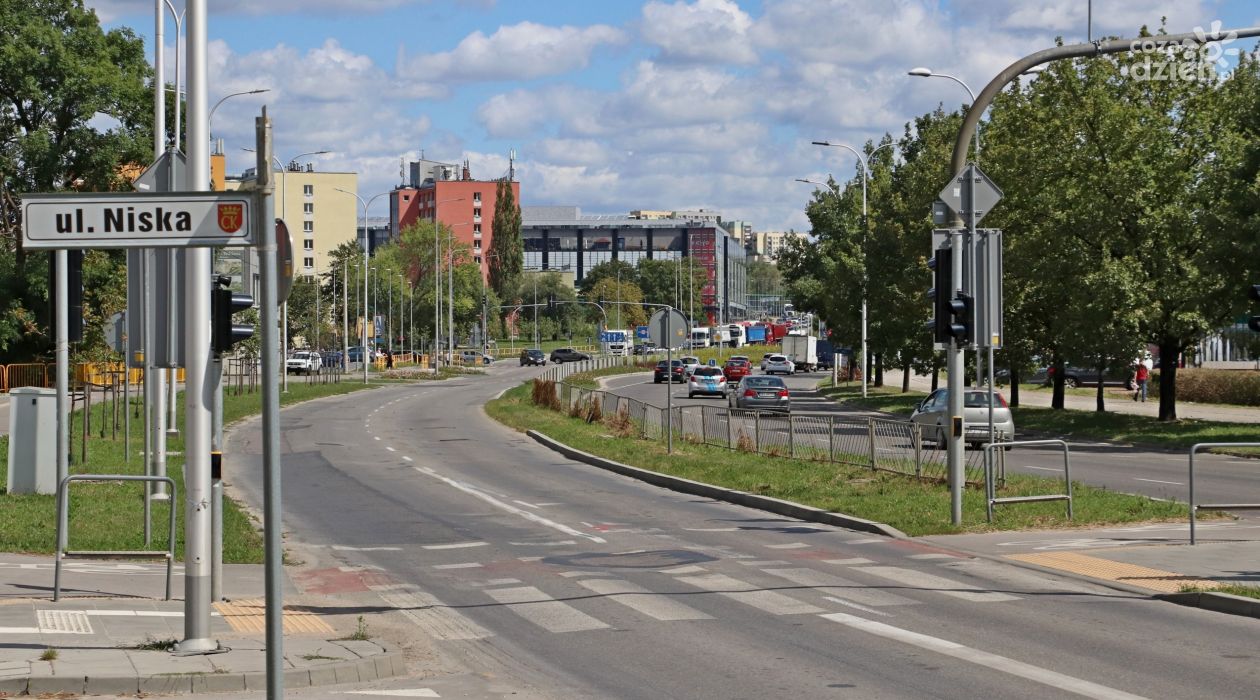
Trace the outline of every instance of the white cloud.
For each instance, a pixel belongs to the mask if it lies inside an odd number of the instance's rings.
[[[217,0],[207,3],[207,12],[211,15],[251,15],[256,16],[298,14],[351,15],[360,16],[410,6],[423,6],[431,4],[433,0]],[[102,21],[111,22],[120,17],[139,15],[153,17],[154,3],[150,0],[85,0],[85,6],[96,11]],[[464,0],[463,4],[471,6],[484,5],[493,5],[493,0]],[[182,7],[182,3],[175,2],[176,7]]]
[[[660,47],[663,59],[691,62],[748,64],[757,60],[757,54],[748,43],[747,34],[752,24],[752,18],[731,0],[700,0],[669,3],[654,0],[643,6],[641,34],[645,41]]]
[[[408,76],[432,82],[461,82],[521,80],[559,74],[586,68],[592,53],[602,45],[622,45],[628,38],[621,30],[605,25],[596,25],[582,28],[570,26],[555,27],[529,22],[501,27],[491,35],[476,31],[466,37],[451,51],[415,57],[407,61],[401,72]]]
[[[1019,0],[957,0],[956,11],[970,19],[989,22],[996,27],[1009,30],[1028,30],[1062,35],[1068,42],[1085,41],[1088,21],[1088,4],[1074,0],[1044,0],[1035,4]],[[1168,17],[1168,30],[1172,33],[1192,31],[1195,26],[1205,26],[1217,17],[1213,3],[1200,0],[1096,0],[1093,4],[1093,38],[1109,35],[1133,38],[1143,24],[1153,31],[1157,30],[1162,17]]]

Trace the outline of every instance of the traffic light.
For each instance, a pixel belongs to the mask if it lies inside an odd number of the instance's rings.
[[[230,283],[230,277],[218,276],[211,291],[211,308],[212,328],[211,347],[214,354],[221,355],[231,351],[233,345],[254,336],[253,326],[233,324],[232,318],[235,313],[252,307],[254,302],[252,296],[233,292],[227,288]]]
[[[1253,332],[1260,332],[1260,315],[1253,315],[1249,317],[1248,326]],[[1249,297],[1254,301],[1260,301],[1260,284],[1254,284],[1250,286],[1249,293]]]
[[[927,326],[933,333],[934,341],[940,343],[948,343],[951,337],[950,328],[950,294],[951,260],[952,252],[948,247],[934,251],[934,257],[928,260],[928,266],[933,272],[933,286],[929,291],[929,298],[933,304],[933,319]]]
[[[970,295],[959,292],[956,297],[948,301],[949,317],[949,335],[955,342],[958,347],[974,345],[974,322],[975,318],[974,307],[974,298]]]

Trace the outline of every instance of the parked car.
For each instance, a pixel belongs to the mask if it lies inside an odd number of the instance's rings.
[[[550,361],[554,363],[559,363],[581,361],[586,361],[591,359],[590,355],[579,352],[572,348],[557,348],[550,353]]]
[[[921,427],[924,440],[944,445],[949,422],[948,411],[948,389],[938,389],[922,401],[912,413],[910,420]],[[966,390],[964,394],[964,440],[975,447],[989,442],[988,421],[988,390]],[[995,391],[994,396],[993,416],[995,439],[1004,442],[1014,440],[1015,428],[1012,414],[1003,395]]]
[[[672,382],[679,382],[684,381],[683,376],[684,367],[681,360],[676,359],[672,361],[672,372],[667,370],[668,361],[662,360],[657,363],[654,372],[654,383],[658,384],[667,381],[667,377],[667,375],[671,375],[668,380]]]
[[[737,382],[745,376],[751,374],[751,366],[747,359],[740,359],[732,358],[724,364],[723,371],[729,382]]]
[[[323,364],[321,356],[318,352],[310,351],[297,351],[290,356],[286,361],[286,373],[295,373],[316,374],[320,373]]]
[[[493,358],[487,354],[474,350],[464,350],[460,352],[460,360],[463,365],[489,365],[493,363]]]
[[[689,377],[687,382],[688,398],[693,398],[696,394],[725,396],[727,389],[727,380],[721,369],[711,366],[703,366],[697,368]]]
[[[791,375],[795,373],[795,366],[793,362],[784,355],[780,354],[769,355],[763,365],[766,374],[784,374]]]
[[[362,362],[363,350],[362,346],[353,346],[348,349],[348,357],[350,362]],[[372,361],[384,357],[384,353],[379,350],[368,349],[367,353],[368,361]]]
[[[635,345],[632,351],[633,355],[644,355],[653,354],[659,352],[659,348],[650,343],[641,344]]]
[[[749,375],[742,378],[730,393],[728,403],[731,408],[773,410],[789,412],[791,403],[790,392],[782,378],[762,375]]]
[[[323,367],[337,368],[342,366],[343,353],[340,351],[332,351],[322,355],[323,359]]]
[[[520,366],[532,365],[545,366],[547,361],[546,355],[540,349],[525,349],[521,351],[520,360]]]

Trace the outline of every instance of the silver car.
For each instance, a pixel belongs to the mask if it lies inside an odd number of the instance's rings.
[[[795,370],[795,365],[787,356],[779,354],[768,356],[763,362],[763,369],[766,374],[773,374],[780,373],[790,375],[794,374]]]
[[[911,415],[911,420],[921,427],[924,440],[944,445],[949,422],[948,411],[948,389],[938,389],[921,402]],[[964,394],[964,440],[975,447],[989,442],[988,421],[988,390],[966,390]],[[1004,397],[996,391],[994,397],[993,415],[995,439],[1000,442],[1014,440],[1015,428],[1012,414]]]
[[[791,396],[784,380],[778,377],[762,375],[750,375],[744,377],[729,394],[728,403],[731,408],[773,410],[790,412]]]

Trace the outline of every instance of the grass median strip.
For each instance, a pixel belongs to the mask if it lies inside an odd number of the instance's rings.
[[[69,542],[74,550],[143,550],[143,488],[142,484],[93,483],[71,485]],[[83,411],[75,411],[71,417],[71,474],[145,474],[142,452],[144,444],[140,397],[133,394],[129,460],[124,459],[123,401],[119,395],[117,436],[114,440],[114,404],[108,401],[92,405],[91,432],[86,442],[87,460],[82,459]],[[17,495],[6,493],[0,495],[0,551],[49,554],[56,550],[55,495]],[[224,510],[224,563],[261,563],[264,551],[256,525],[237,503],[225,497]],[[291,379],[288,391],[280,393],[281,406],[321,397],[343,394],[374,386],[348,380],[338,383],[309,383]],[[261,391],[236,395],[232,389],[224,389],[224,424],[261,412]],[[168,438],[167,475],[172,477],[182,499],[183,490],[183,394],[177,399],[179,435]],[[151,550],[165,549],[169,501],[153,501]],[[8,484],[8,436],[0,436],[0,484]],[[176,534],[176,555],[183,559],[183,509],[177,511]],[[230,482],[232,467],[229,456],[225,469]]]
[[[1042,502],[1015,505],[997,509],[993,525],[985,522],[985,499],[981,489],[969,488],[964,493],[964,526],[958,529],[950,524],[950,495],[945,485],[842,464],[769,456],[676,440],[674,454],[669,455],[662,441],[614,436],[612,427],[603,422],[588,422],[532,404],[530,384],[526,383],[485,406],[491,417],[519,431],[536,430],[571,447],[625,464],[728,488],[777,498],[885,523],[913,535],[1128,523],[1187,518],[1187,509],[1182,505],[1073,484],[1076,519],[1068,521],[1063,502]],[[1000,496],[1022,496],[1062,492],[1062,482],[1011,474]]]

